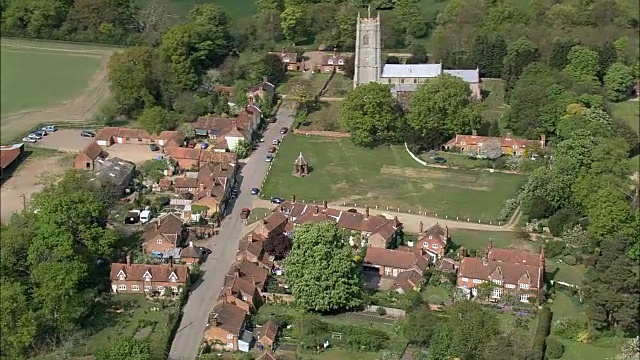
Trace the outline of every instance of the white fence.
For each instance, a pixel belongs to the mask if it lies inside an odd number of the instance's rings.
[[[172,199],[174,198],[170,199],[170,205],[181,206],[190,205],[192,202],[192,200],[184,199]]]
[[[414,154],[410,151],[408,147],[406,142],[405,141],[404,145],[407,152],[414,160],[424,166],[427,166],[427,163],[424,161],[420,159]]]
[[[395,318],[401,318],[406,316],[406,311],[405,311],[401,309],[386,307],[372,305],[368,305],[364,310],[364,312],[378,313],[378,308],[380,308],[384,309],[386,315],[388,315]]]

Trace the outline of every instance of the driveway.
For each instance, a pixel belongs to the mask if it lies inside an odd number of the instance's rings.
[[[234,261],[245,223],[239,216],[241,209],[245,207],[251,208],[253,201],[250,189],[256,187],[260,187],[268,169],[269,163],[265,162],[267,150],[273,139],[280,138],[279,129],[283,127],[290,127],[294,119],[294,112],[283,103],[277,114],[277,122],[270,125],[263,135],[265,139],[248,159],[246,165],[239,171],[242,178],[239,195],[232,209],[223,222],[218,235],[211,238],[206,246],[213,251],[201,267],[204,272],[202,281],[196,289],[192,291],[186,304],[183,309],[183,318],[173,341],[169,357],[173,360],[191,360],[196,359],[208,319],[208,315],[212,310],[216,300],[224,283],[225,276]]]
[[[64,130],[59,130],[53,133],[49,133],[42,139],[33,145],[34,147],[38,147],[58,150],[60,151],[77,153],[92,142],[94,141],[94,138],[89,138],[81,137],[80,134],[82,130],[74,130],[66,129]]]

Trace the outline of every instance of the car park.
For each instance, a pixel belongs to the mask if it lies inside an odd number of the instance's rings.
[[[265,161],[268,162],[272,162],[273,160],[273,155],[270,154],[266,156]]]
[[[258,188],[252,188],[251,190],[251,194],[254,195],[258,195],[260,191]]]
[[[247,219],[249,215],[251,210],[248,208],[244,208],[241,210],[240,217],[242,219]]]
[[[95,137],[95,133],[91,131],[82,131],[80,134],[81,137],[88,137],[92,138]]]
[[[276,204],[280,204],[284,202],[284,199],[279,197],[273,197],[270,199],[271,203]]]
[[[23,142],[36,143],[37,141],[37,139],[28,137],[24,137],[22,140]]]
[[[280,134],[286,134],[288,132],[288,128],[286,127],[282,127],[280,130]]]
[[[160,148],[155,144],[150,144],[149,146],[151,151],[159,151]]]
[[[33,139],[37,140],[41,140],[42,138],[43,137],[35,133],[31,133],[27,135],[27,137]]]

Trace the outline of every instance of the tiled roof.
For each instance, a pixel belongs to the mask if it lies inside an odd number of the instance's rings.
[[[540,281],[540,275],[543,270],[536,266],[494,261],[492,260],[485,261],[481,258],[471,257],[464,257],[461,262],[458,276],[473,279],[479,279],[489,281],[490,279],[501,280],[506,284],[515,284],[524,283],[532,287],[538,288]]]
[[[165,264],[154,265],[150,264],[134,264],[128,265],[125,263],[111,263],[110,278],[112,280],[119,280],[118,275],[122,270],[126,276],[126,280],[131,281],[144,281],[144,276],[147,271],[152,276],[152,281],[169,282],[170,280],[170,276],[173,272],[177,277],[177,283],[185,284],[187,280],[188,268],[186,265],[174,265],[172,268]]]
[[[385,64],[382,71],[381,78],[433,78],[442,74],[442,64]]]
[[[394,285],[404,290],[404,291],[408,291],[419,285],[424,278],[422,274],[415,270],[411,270],[409,271],[405,271],[399,274],[394,281]]]
[[[268,350],[264,352],[256,359],[259,360],[277,360],[276,356],[269,350]]]
[[[322,65],[327,66],[340,65],[344,65],[347,61],[347,56],[340,54],[330,54],[326,55],[323,55],[322,60]],[[342,60],[342,63],[340,63],[340,60]]]
[[[187,177],[178,177],[174,179],[174,188],[198,188],[199,184],[198,185],[198,180],[197,178]]]
[[[540,266],[541,262],[541,255],[539,254],[523,251],[507,249],[495,248],[491,247],[489,251],[488,256],[489,260],[500,262],[506,262],[526,265],[535,266],[535,267]]]
[[[259,339],[266,338],[273,342],[275,342],[278,330],[278,326],[274,321],[268,320],[262,327],[260,331]]]
[[[257,290],[256,285],[251,282],[251,278],[241,276],[237,276],[234,274],[228,274],[225,279],[225,283],[224,287],[228,289],[235,295],[243,293],[253,296]]]
[[[22,152],[24,148],[24,144],[14,144],[16,145],[0,147],[0,169],[4,169],[16,160]]]
[[[103,150],[101,146],[99,145],[94,141],[81,150],[81,154],[85,155],[89,158],[93,160],[97,159],[102,152]]]
[[[455,137],[447,142],[444,146],[481,146],[478,144],[485,144],[492,141],[498,141],[502,147],[515,148],[521,149],[533,146],[537,144],[544,146],[544,145],[542,140],[534,140],[522,139],[507,137],[493,137],[473,135],[456,135]]]
[[[459,262],[453,260],[448,258],[442,258],[437,261],[436,262],[436,267],[439,271],[448,272],[456,272],[459,267]]]
[[[217,327],[225,330],[239,337],[241,330],[243,330],[245,322],[246,312],[242,309],[234,305],[226,303],[219,303],[214,308],[211,316],[215,316],[215,320],[217,321]]]
[[[431,242],[435,241],[439,243],[443,248],[448,242],[447,235],[447,231],[440,226],[438,222],[436,224],[429,228],[419,235],[420,236],[419,240],[420,242],[425,241],[431,241]],[[431,237],[431,239],[428,238]]]
[[[443,70],[443,73],[458,77],[468,83],[480,83],[480,78],[479,69],[462,69],[458,70]]]
[[[248,235],[243,239],[241,240],[239,248],[240,251],[245,251],[257,257],[259,257],[262,253],[265,239],[257,234],[253,233]]]
[[[243,260],[237,262],[232,265],[230,269],[228,274],[233,275],[237,270],[240,277],[251,280],[251,279],[255,278],[255,284],[259,289],[263,289],[267,279],[268,275],[266,271],[258,265],[247,260]]]
[[[415,265],[420,271],[424,271],[428,265],[428,260],[422,256],[415,252],[378,248],[372,247],[368,247],[364,262],[373,265],[389,267],[400,269],[412,269]]]
[[[165,150],[165,154],[175,159],[179,159],[198,160],[200,159],[200,155],[201,149],[197,147],[195,148],[171,147],[166,149]]]
[[[200,258],[202,255],[202,250],[198,247],[193,246],[193,243],[189,243],[191,244],[187,247],[181,249],[180,256],[183,258]]]
[[[118,130],[117,137],[126,138],[134,138],[149,139],[153,139],[155,138],[146,131],[141,129],[127,128],[119,128]]]
[[[229,164],[233,166],[237,165],[237,155],[232,152],[221,152],[205,151],[200,152],[200,161],[206,163],[210,162],[211,163],[222,163]]]
[[[116,127],[106,127],[101,129],[96,133],[95,140],[102,141],[112,141],[113,137],[117,136],[118,132],[120,128]]]
[[[160,218],[147,226],[142,236],[145,241],[148,241],[153,239],[160,235],[164,236],[168,240],[173,242],[175,246],[179,236],[181,236],[184,222],[181,219],[172,213],[168,213],[168,214]]]
[[[158,135],[158,139],[167,140],[165,141],[173,140],[177,143],[179,144],[183,139],[183,135],[178,131],[163,131]]]
[[[267,217],[263,219],[262,223],[268,231],[273,231],[287,221],[289,219],[281,212],[274,212]]]

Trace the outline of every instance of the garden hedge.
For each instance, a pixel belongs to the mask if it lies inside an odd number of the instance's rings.
[[[533,349],[535,353],[540,354],[540,358],[542,360],[545,352],[545,343],[546,339],[550,332],[551,321],[552,319],[552,314],[551,310],[547,307],[543,307],[539,312],[538,326],[537,326],[533,343]]]

